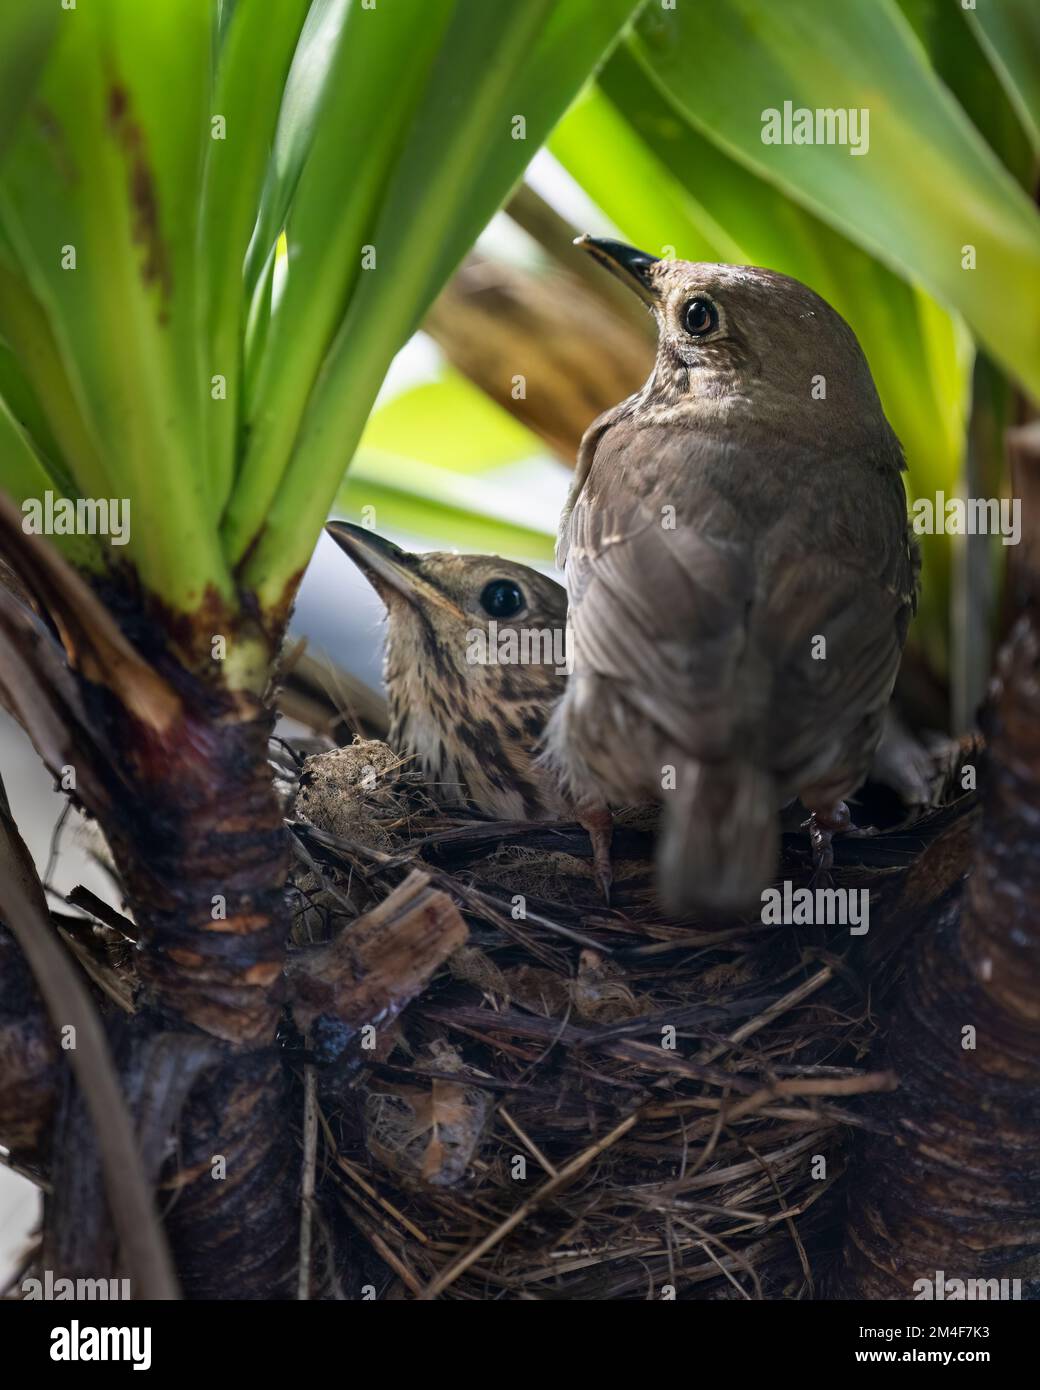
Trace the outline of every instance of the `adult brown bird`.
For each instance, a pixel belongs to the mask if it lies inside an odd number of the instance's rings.
[[[537,760],[551,708],[563,693],[567,677],[566,590],[552,579],[528,567],[493,556],[434,552],[410,553],[367,529],[337,520],[325,529],[369,579],[386,606],[389,626],[383,666],[390,717],[388,741],[392,748],[414,755],[435,797],[445,805],[471,804],[488,817],[504,820],[577,820],[590,832],[596,876],[607,893],[610,879],[610,815],[602,803],[564,794],[556,777]]]
[[[655,799],[665,808],[657,865],[663,899],[670,909],[749,907],[774,875],[778,850],[777,809],[798,796],[809,811],[817,871],[829,869],[831,835],[851,824],[845,800],[862,782],[876,746],[916,599],[918,558],[907,520],[901,447],[884,415],[866,360],[850,327],[822,298],[792,278],[757,268],[660,260],[614,241],[583,237],[579,243],[642,297],[657,319],[659,343],[655,366],[643,389],[595,420],[584,436],[560,534],[557,562],[566,565],[575,668],[547,732],[549,760],[573,794],[626,802]]]

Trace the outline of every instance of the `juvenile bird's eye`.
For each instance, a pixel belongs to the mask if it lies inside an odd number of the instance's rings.
[[[718,325],[718,315],[714,305],[707,299],[697,298],[688,302],[684,307],[681,314],[682,325],[686,332],[693,336],[702,336],[711,331]]]
[[[511,580],[497,579],[488,583],[482,592],[480,599],[481,606],[493,618],[508,618],[519,612],[525,605],[525,598],[519,586]]]

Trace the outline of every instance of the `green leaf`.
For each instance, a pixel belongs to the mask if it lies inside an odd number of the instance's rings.
[[[430,501],[486,516],[490,522],[514,522],[524,509],[515,496],[515,476],[510,474],[506,485],[493,476],[483,477],[460,473],[418,459],[361,446],[352,462],[349,477],[368,483],[384,484]],[[555,530],[555,516],[544,527],[535,522],[535,528],[548,534]]]
[[[740,246],[697,197],[670,171],[666,157],[662,159],[633,126],[632,119],[607,98],[601,85],[587,87],[549,138],[550,151],[592,199],[633,244],[653,254],[681,254],[684,259],[733,263],[742,259]],[[673,116],[660,128],[665,135],[683,132],[683,121]],[[616,56],[605,72],[618,61]]]
[[[255,287],[282,230],[324,106],[335,86],[330,79],[333,64],[342,50],[342,30],[355,0],[313,0],[302,28],[282,96],[273,145],[255,229],[247,254],[246,279],[250,293]]]
[[[103,6],[81,5],[64,16],[39,89],[34,118],[22,120],[0,178],[0,220],[42,313],[88,436],[97,445],[110,495],[132,499],[134,526],[126,553],[146,586],[180,609],[197,607],[209,590],[229,596],[232,588],[209,507],[203,464],[201,338],[197,237],[202,155],[209,136],[210,7],[206,0],[107,0]],[[80,474],[81,459],[65,458],[85,493],[96,480]]]
[[[1002,89],[979,41],[971,19],[973,12],[943,0],[898,0],[900,7],[923,46],[938,77],[945,83],[991,148],[1027,191],[1031,188],[1035,174],[1035,151],[1014,103]],[[989,10],[991,0],[982,0]]]
[[[54,437],[45,411],[24,372],[18,357],[7,343],[0,339],[0,407],[5,410],[46,471],[51,486],[64,495],[75,497],[78,492],[72,479],[59,473],[60,449]],[[9,481],[15,495],[22,496],[19,485]],[[0,474],[7,480],[8,474]]]
[[[764,0],[732,0],[723,7],[682,6],[668,13],[649,8],[638,30],[641,52],[683,113],[723,148],[964,317],[995,357],[1033,392],[1040,395],[1040,215],[936,75],[894,0],[800,0],[799,5],[779,7]],[[794,108],[867,110],[869,117],[869,148],[858,157],[844,144],[763,144],[764,113],[783,110],[786,101]],[[963,268],[965,246],[974,247],[977,269]]]
[[[521,174],[523,168],[635,6],[628,0],[534,0],[502,8],[477,0],[460,0],[426,83],[406,140],[398,151],[366,242],[378,248],[378,270],[362,274],[327,357],[298,435],[293,458],[245,570],[267,604],[276,605],[304,563],[344,467],[354,450],[390,359],[413,330],[446,277]]]
[[[54,477],[21,422],[17,420],[5,400],[0,399],[0,476],[3,480],[3,490],[19,503],[32,499],[43,502],[48,490],[58,497],[70,495]],[[72,533],[67,535],[55,533],[51,538],[64,555],[80,568],[97,571],[102,568],[100,544],[95,536]]]
[[[215,39],[216,49],[218,53],[226,39],[237,5],[237,0],[215,0]]]
[[[479,0],[279,0],[81,0],[74,10],[60,11],[36,99],[15,123],[0,182],[0,306],[0,381],[19,414],[8,411],[5,450],[12,477],[64,476],[80,493],[130,498],[135,529],[123,555],[145,590],[184,612],[218,600],[277,630],[391,359],[633,11],[639,0],[535,0],[502,8]],[[467,440],[431,468],[394,452],[398,499],[422,486],[450,495],[463,466],[476,474],[497,451],[527,449],[527,436],[469,402],[457,386],[449,407]],[[262,683],[254,632],[232,677],[254,687]],[[376,430],[407,427],[404,404]],[[276,264],[274,246],[284,231],[289,254]],[[224,377],[226,399],[213,400],[213,377]],[[376,250],[378,271],[362,267],[366,247]],[[215,116],[225,121],[225,141],[212,139]],[[429,496],[426,506],[467,511]]]
[[[60,21],[68,22],[68,12],[62,12],[58,3],[22,3],[12,0],[0,6],[0,159],[2,159],[17,121],[30,99]]]
[[[488,221],[490,214],[503,200],[491,204],[479,191],[493,186],[511,168],[510,190],[518,183],[533,152],[547,139],[558,119],[588,77],[606,59],[621,32],[649,0],[556,0],[517,70],[514,81],[502,94],[497,113],[490,118],[484,139],[477,144],[477,160],[468,180],[476,196],[463,199],[456,211],[458,219],[452,236],[441,242],[416,324]],[[407,208],[412,200],[406,185],[402,204]],[[522,136],[515,123],[518,116],[525,120]]]
[[[524,562],[552,565],[555,536],[534,528],[516,525],[474,509],[437,500],[395,485],[384,476],[375,480],[356,476],[352,469],[341,485],[332,509],[335,516],[361,521],[369,508],[375,508],[381,528],[442,544],[445,537],[451,537],[451,547],[462,552],[501,554]]]
[[[1040,155],[1040,9],[1034,0],[980,0],[978,7],[965,13],[968,22],[975,30],[979,39],[1030,137],[1034,154]]]
[[[235,563],[251,545],[277,492],[313,383],[338,326],[353,286],[362,275],[362,248],[372,240],[376,210],[396,154],[415,109],[451,13],[446,0],[398,0],[394,6],[369,10],[356,5],[349,10],[325,78],[330,90],[287,216],[288,278],[278,303],[271,314],[262,355],[245,402],[249,445],[228,508],[224,529],[225,551]],[[345,136],[358,157],[344,158]]]
[[[207,468],[217,512],[223,512],[234,476],[245,303],[244,259],[256,222],[259,197],[267,171],[270,148],[285,80],[310,0],[282,0],[273,7],[265,0],[239,0],[230,18],[222,11],[225,27],[219,58],[211,112],[223,122],[223,130],[212,130],[208,144],[203,181],[200,234],[207,319],[209,374],[224,377],[226,397],[209,403],[207,411]]]
[[[458,372],[448,372],[439,379],[403,390],[372,414],[359,444],[359,458],[369,451],[417,460],[460,474],[477,474],[542,452],[541,441]]]
[[[102,494],[108,490],[108,481],[96,442],[88,429],[42,305],[35,299],[17,268],[12,246],[4,245],[0,247],[0,333],[5,338],[10,355],[0,393],[46,455],[50,473],[61,482],[68,496],[80,493]]]

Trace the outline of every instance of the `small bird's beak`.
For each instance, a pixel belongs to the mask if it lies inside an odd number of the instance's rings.
[[[351,523],[337,520],[327,523],[325,530],[361,570],[388,606],[392,591],[419,607],[434,605],[448,610],[455,618],[464,616],[455,604],[438,588],[433,585],[419,570],[419,557],[402,549],[390,541],[367,529]]]
[[[580,247],[603,265],[631,289],[646,303],[652,307],[659,303],[659,296],[649,272],[659,259],[623,243],[608,238],[597,238],[585,234],[575,239],[574,244]]]

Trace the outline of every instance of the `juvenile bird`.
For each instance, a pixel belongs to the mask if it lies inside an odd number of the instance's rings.
[[[850,327],[823,299],[794,279],[762,269],[657,259],[616,242],[583,237],[579,243],[635,291],[656,317],[659,341],[655,366],[644,388],[592,422],[582,441],[572,490],[562,517],[557,559],[567,570],[574,671],[547,731],[548,759],[573,794],[624,802],[654,799],[665,807],[657,863],[662,897],[671,910],[748,907],[774,875],[778,849],[777,809],[799,796],[809,812],[817,872],[829,869],[831,835],[851,825],[844,799],[861,785],[878,739],[916,599],[917,553],[907,522],[901,446],[884,416],[866,360]]]
[[[338,520],[325,528],[371,582],[387,608],[388,628],[384,667],[390,718],[388,741],[395,750],[414,754],[436,798],[446,805],[472,804],[488,817],[506,820],[579,820],[592,837],[596,874],[606,893],[609,886],[610,816],[603,805],[569,797],[537,757],[552,705],[562,696],[566,681],[566,592],[559,584],[531,568],[492,556],[407,552],[369,530]]]

